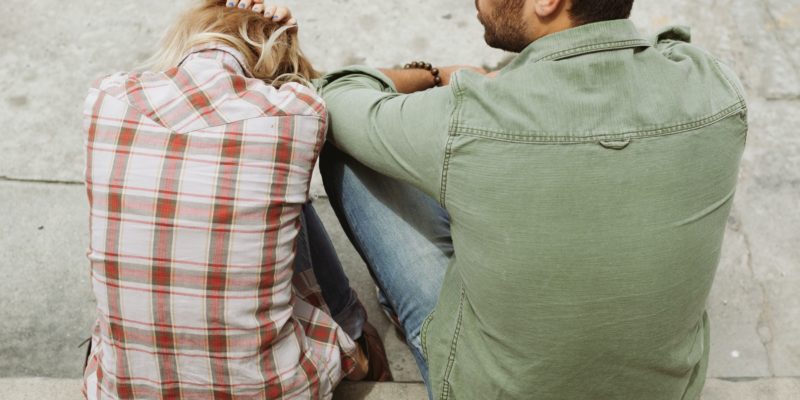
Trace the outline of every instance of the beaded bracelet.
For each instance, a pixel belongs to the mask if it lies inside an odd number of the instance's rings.
[[[442,82],[440,75],[440,69],[433,67],[430,63],[417,61],[404,65],[404,69],[423,69],[429,71],[433,75],[434,79],[435,86],[441,86]]]

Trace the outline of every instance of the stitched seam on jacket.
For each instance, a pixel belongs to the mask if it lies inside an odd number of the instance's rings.
[[[714,59],[713,61],[713,65],[718,75],[720,75],[726,82],[729,86],[737,95],[743,107],[743,110],[746,114],[748,110],[746,102],[744,95],[740,90],[738,86],[731,81],[729,77],[722,69],[718,60]],[[744,118],[745,126],[749,126],[746,118]]]
[[[538,132],[521,132],[517,134],[500,132],[488,129],[471,127],[460,125],[456,127],[457,132],[463,135],[490,138],[500,140],[515,142],[561,144],[573,144],[592,143],[603,140],[614,140],[637,139],[671,135],[694,130],[707,126],[722,120],[745,109],[744,103],[740,101],[713,115],[690,122],[667,127],[641,131],[634,131],[611,134],[602,134],[587,136],[561,135]]]
[[[447,364],[442,383],[442,393],[440,397],[441,400],[445,400],[449,399],[450,393],[450,389],[449,378],[453,368],[456,350],[462,324],[465,293],[463,286],[461,286],[460,298],[458,312],[458,316],[455,329]]]
[[[630,40],[592,44],[591,44],[569,49],[560,51],[543,56],[535,60],[534,62],[545,61],[550,61],[555,59],[567,57],[584,53],[607,50],[620,49],[633,46],[634,45],[640,45],[644,47],[650,47],[651,45],[649,41],[642,39],[636,39]]]
[[[452,148],[457,132],[459,124],[458,123],[461,109],[463,94],[463,89],[458,81],[458,75],[454,75],[451,84],[455,88],[455,103],[454,108],[448,129],[448,140],[445,149],[445,153],[443,161],[439,200],[440,204],[447,210],[446,197],[447,181],[448,177],[450,160],[452,155]]]

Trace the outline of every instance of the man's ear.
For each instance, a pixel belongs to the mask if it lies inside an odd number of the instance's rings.
[[[534,10],[538,17],[544,19],[555,16],[554,14],[559,10],[562,5],[566,0],[534,0]]]

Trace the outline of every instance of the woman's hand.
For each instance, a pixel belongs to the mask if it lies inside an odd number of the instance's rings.
[[[264,4],[264,0],[229,0],[226,5],[232,8],[248,9],[254,12],[265,15],[263,16],[283,25],[297,25],[297,21],[292,15],[291,11],[288,7],[272,5],[267,6]]]

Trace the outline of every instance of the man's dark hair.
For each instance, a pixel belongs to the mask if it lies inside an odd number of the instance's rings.
[[[634,0],[572,0],[571,8],[569,9],[569,13],[575,25],[580,25],[602,21],[629,18]]]

